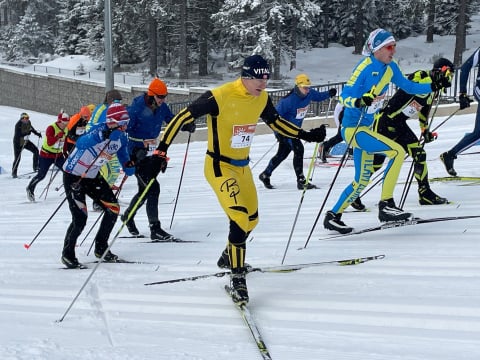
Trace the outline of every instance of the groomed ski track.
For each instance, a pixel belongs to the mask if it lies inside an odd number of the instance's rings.
[[[91,270],[63,271],[60,258],[63,239],[70,219],[67,207],[63,207],[28,251],[22,246],[29,242],[61,201],[59,194],[51,190],[46,200],[25,205],[25,180],[0,176],[3,197],[0,220],[1,245],[0,260],[0,322],[5,330],[0,341],[0,357],[11,360],[109,359],[132,360],[256,360],[261,358],[249,332],[224,290],[228,278],[214,278],[191,282],[147,287],[143,283],[220,271],[214,266],[225,245],[228,228],[224,215],[203,176],[204,143],[192,143],[172,230],[165,228],[179,238],[200,242],[184,244],[147,244],[138,239],[118,239],[111,250],[123,258],[153,264],[102,264],[62,324],[54,323],[63,313]],[[318,224],[307,248],[301,251],[295,250],[304,244],[336,168],[317,168],[312,182],[321,189],[307,190],[285,264],[345,259],[380,254],[387,255],[384,259],[354,266],[320,266],[282,274],[251,273],[247,279],[250,296],[249,308],[274,360],[353,360],[361,359],[386,360],[470,360],[480,358],[480,222],[475,219],[394,228],[345,238],[338,241],[317,241],[321,237],[333,234]],[[297,191],[290,157],[275,171],[272,181],[277,190],[266,190],[257,178],[269,159],[264,159],[253,171],[258,191],[260,222],[247,243],[247,261],[254,266],[279,265],[281,260],[302,191]],[[479,196],[474,187],[461,187],[450,182],[432,184],[432,190],[456,203],[442,206],[420,206],[417,201],[416,184],[412,184],[405,208],[422,218],[478,214]],[[176,192],[186,146],[174,144],[169,152],[172,168],[160,176],[163,197],[170,199]],[[358,229],[380,224],[376,215],[380,188],[371,191],[362,200],[371,211],[363,213],[346,213],[342,220]],[[459,117],[442,133],[445,140],[429,144],[428,155],[434,159],[472,126],[471,117]],[[274,140],[272,135],[256,136],[252,150],[252,162],[261,157]],[[478,168],[478,157],[459,157],[455,170],[471,177]],[[326,210],[333,205],[337,195],[352,179],[350,167],[341,170]],[[94,261],[94,257],[85,255],[96,231],[76,250],[80,262]],[[126,202],[137,191],[134,178],[127,180],[121,199]],[[162,224],[169,225],[173,204],[166,204],[159,207]],[[135,218],[139,231],[147,233],[148,225],[143,207]],[[437,161],[429,161],[430,176],[445,176],[443,165]],[[86,230],[96,220],[97,213],[90,212]],[[406,178],[408,164],[402,168],[400,180]],[[311,154],[314,145],[306,144],[305,154]],[[396,199],[400,198],[403,185],[397,185]],[[27,156],[23,162],[26,171],[30,164]],[[46,180],[37,187],[38,194],[46,184]],[[4,146],[12,146],[8,137]]]

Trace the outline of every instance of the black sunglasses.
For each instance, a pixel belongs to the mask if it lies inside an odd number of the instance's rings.
[[[160,99],[165,99],[166,98],[168,94],[164,95],[157,95],[155,94],[154,96],[159,98]]]

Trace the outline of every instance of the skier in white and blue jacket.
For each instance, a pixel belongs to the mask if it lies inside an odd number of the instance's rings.
[[[95,249],[94,253],[97,258],[104,256],[103,260],[107,262],[116,262],[118,257],[109,251],[104,254],[108,247],[108,239],[117,219],[120,209],[117,199],[108,183],[100,173],[100,168],[116,154],[122,165],[125,175],[130,176],[134,174],[134,164],[130,159],[127,149],[128,140],[125,133],[130,118],[124,106],[118,103],[113,103],[107,110],[106,122],[94,126],[86,133],[78,138],[74,149],[68,157],[63,166],[63,181],[67,199],[72,217],[72,221],[66,232],[61,260],[67,268],[79,268],[84,267],[75,256],[76,242],[87,222],[87,216],[86,194],[102,207],[104,214],[98,231],[95,237]]]
[[[313,101],[320,102],[335,96],[337,91],[334,87],[327,91],[321,92],[310,88],[311,84],[309,77],[305,74],[299,74],[295,80],[295,87],[284,97],[276,104],[276,109],[280,116],[297,126],[301,128],[304,118],[308,112],[309,104]],[[303,171],[303,167],[304,147],[300,139],[286,137],[275,132],[275,136],[279,143],[277,152],[272,158],[264,171],[258,176],[266,188],[271,189],[275,188],[271,184],[270,177],[275,169],[286,159],[292,150],[294,151],[293,161],[293,165],[297,180],[297,187],[299,190],[316,188],[316,186],[306,181]]]

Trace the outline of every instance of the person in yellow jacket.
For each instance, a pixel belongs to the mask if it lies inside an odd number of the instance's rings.
[[[65,158],[63,153],[64,143],[68,132],[67,125],[70,119],[69,115],[63,112],[58,115],[56,122],[50,125],[46,128],[45,135],[39,156],[39,169],[37,175],[32,178],[26,189],[28,199],[33,202],[35,201],[34,191],[37,184],[44,179],[52,163],[60,169],[63,165]]]
[[[169,123],[164,131],[157,149],[152,166],[156,173],[166,170],[167,162],[166,151],[179,131],[195,125],[193,120],[207,114],[208,140],[204,169],[205,176],[229,220],[229,232],[227,246],[216,265],[231,269],[231,277],[230,288],[233,301],[239,304],[246,304],[249,299],[246,281],[247,269],[245,265],[246,241],[248,236],[258,223],[258,202],[256,190],[249,164],[249,154],[257,123],[260,117],[273,130],[284,136],[311,141],[322,142],[326,134],[324,125],[308,132],[282,118],[276,110],[271,99],[265,90],[270,75],[269,64],[260,54],[245,58],[240,78],[206,92],[187,107],[179,112]]]

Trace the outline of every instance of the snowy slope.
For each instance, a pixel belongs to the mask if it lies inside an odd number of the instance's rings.
[[[67,205],[63,205],[28,251],[22,246],[31,241],[62,201],[61,180],[55,178],[46,198],[32,204],[27,201],[24,191],[29,179],[12,179],[10,175],[13,125],[21,110],[1,106],[0,164],[8,173],[0,175],[3,205],[0,210],[0,359],[172,359],[176,360],[261,359],[255,344],[223,287],[228,278],[213,278],[165,285],[145,286],[144,283],[215,272],[217,259],[226,243],[227,222],[203,175],[203,161],[206,145],[202,142],[190,144],[184,177],[171,232],[179,237],[199,242],[184,244],[147,244],[138,239],[117,238],[112,250],[122,257],[149,264],[101,264],[62,322],[55,323],[62,317],[92,270],[63,270],[59,260],[64,236],[70,217]],[[319,240],[334,234],[321,226],[322,216],[307,247],[303,247],[337,168],[317,167],[312,181],[321,189],[306,191],[285,263],[301,263],[385,254],[385,259],[348,267],[329,265],[284,274],[256,273],[249,274],[250,308],[273,358],[277,360],[360,359],[420,360],[477,359],[480,355],[480,264],[478,260],[480,227],[478,219],[409,226],[331,240]],[[264,189],[257,177],[274,153],[274,148],[258,163],[274,142],[273,135],[255,136],[251,157],[259,198],[260,223],[248,242],[247,261],[255,266],[277,265],[281,262],[302,194],[297,188],[290,156],[271,177],[276,190]],[[410,191],[405,208],[424,218],[460,215],[480,215],[478,185],[455,182],[434,182],[432,187],[437,193],[450,199],[454,204],[431,207],[418,205],[415,183]],[[447,175],[438,157],[472,127],[474,118],[472,114],[455,116],[439,130],[440,138],[427,146],[430,177]],[[160,214],[163,225],[168,231],[186,148],[185,143],[171,146],[169,170],[159,176],[162,188]],[[371,212],[344,214],[343,221],[359,229],[378,225],[376,204],[379,199],[379,187],[363,197]],[[479,155],[460,155],[454,166],[461,175],[479,176]],[[353,168],[347,167],[340,171],[325,210],[332,206],[340,192],[352,179]],[[85,262],[95,261],[87,252],[94,237],[91,233],[77,250],[78,259]],[[30,113],[33,125],[42,130],[55,119],[45,114]],[[128,179],[121,194],[123,209],[136,190],[135,179]],[[396,200],[400,199],[410,162],[405,162],[396,191]],[[19,174],[30,172],[32,155],[24,151]],[[136,217],[138,228],[148,235],[147,219],[143,208]],[[99,214],[91,211],[81,242]],[[46,179],[37,186],[37,198],[48,183]],[[306,144],[306,155],[311,156],[314,146]],[[328,129],[331,137],[336,129]],[[418,128],[414,120],[411,128]]]

